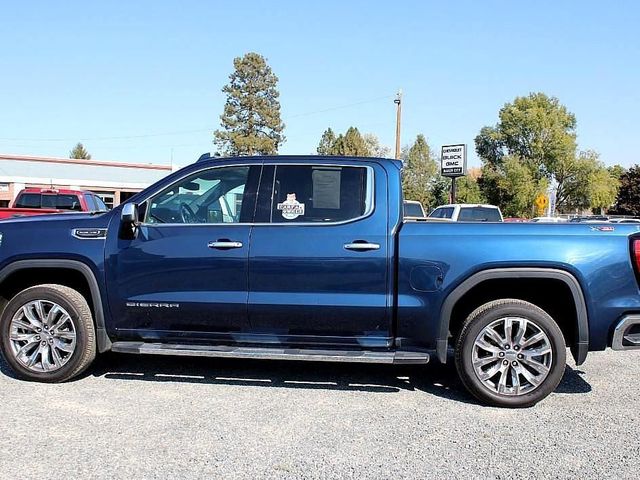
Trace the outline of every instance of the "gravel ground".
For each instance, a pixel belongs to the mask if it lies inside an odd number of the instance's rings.
[[[584,366],[569,366],[557,392],[535,407],[522,410],[508,410],[479,406],[463,389],[452,366],[398,367],[112,355],[101,356],[87,375],[71,383],[55,385],[35,384],[13,379],[6,365],[0,361],[0,475],[4,478],[365,478],[638,478],[640,466],[640,434],[636,422],[640,405],[637,383],[640,373],[640,352],[606,352],[592,353]]]

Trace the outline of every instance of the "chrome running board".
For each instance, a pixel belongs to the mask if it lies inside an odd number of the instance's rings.
[[[222,346],[188,345],[139,342],[114,342],[111,348],[112,352],[138,354],[209,357],[241,358],[279,360],[315,361],[330,362],[367,363],[392,364],[425,364],[429,362],[429,354],[421,351],[410,351],[406,350],[396,351],[325,350],[313,349],[254,347]]]

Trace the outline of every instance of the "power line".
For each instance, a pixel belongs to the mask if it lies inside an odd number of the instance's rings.
[[[60,138],[35,138],[13,137],[0,137],[0,141],[21,142],[75,142],[80,141],[84,142],[110,140],[133,140],[138,139],[182,135],[196,133],[213,132],[213,128],[201,128],[199,129],[185,130],[169,132],[151,133],[132,135],[115,136]],[[349,108],[379,101],[385,99],[393,98],[395,95],[386,95],[370,99],[342,105],[319,110],[301,113],[287,116],[283,120],[287,121],[291,119],[314,115],[342,109]]]

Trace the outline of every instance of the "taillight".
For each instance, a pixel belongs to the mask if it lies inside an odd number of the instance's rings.
[[[640,239],[634,239],[632,243],[632,259],[634,263],[634,266],[637,272],[640,274]]]

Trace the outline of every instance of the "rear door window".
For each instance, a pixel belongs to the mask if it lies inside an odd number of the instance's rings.
[[[369,171],[367,167],[307,165],[277,165],[275,173],[270,218],[271,223],[333,223],[351,220],[364,216],[371,206],[368,179]]]
[[[480,207],[462,207],[458,217],[458,221],[481,222],[500,222],[501,220],[500,215],[498,210],[494,208]]]

